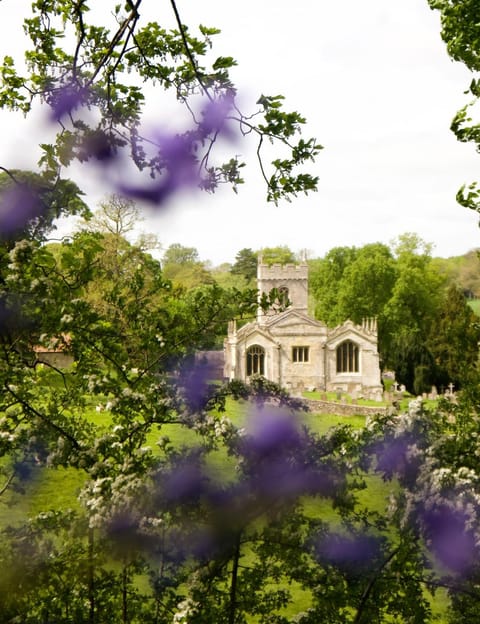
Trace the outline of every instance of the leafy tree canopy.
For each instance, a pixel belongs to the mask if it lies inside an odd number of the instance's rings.
[[[174,243],[168,247],[163,256],[163,265],[179,265],[192,264],[200,262],[198,251],[195,247],[187,247],[178,243]]]
[[[480,145],[480,128],[478,123],[475,119],[477,115],[480,92],[480,81],[477,75],[480,70],[480,12],[477,0],[428,0],[430,7],[440,12],[442,29],[441,34],[446,44],[448,52],[452,58],[465,64],[472,72],[472,79],[467,92],[471,97],[470,101],[457,112],[451,123],[451,128],[460,142],[472,142],[478,150]],[[476,180],[468,185],[462,185],[457,194],[457,201],[463,206],[480,212],[480,194]]]
[[[429,347],[431,351],[437,368],[436,375],[437,383],[441,383],[445,388],[451,382],[458,389],[466,385],[475,373],[479,358],[480,326],[478,319],[468,305],[463,291],[452,284],[448,289],[440,306],[439,313],[432,326],[429,338]]]
[[[275,263],[284,264],[296,263],[296,257],[293,251],[286,245],[271,247],[265,247],[260,250],[258,254],[262,262],[270,265]]]
[[[257,276],[258,253],[249,248],[244,248],[237,252],[235,257],[235,261],[231,268],[231,273],[235,275],[242,275],[247,283],[251,281]]]

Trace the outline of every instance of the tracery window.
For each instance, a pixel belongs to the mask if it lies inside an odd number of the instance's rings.
[[[309,346],[293,346],[292,349],[292,362],[309,362]]]
[[[246,357],[246,368],[247,376],[255,375],[256,374],[263,375],[266,373],[264,371],[265,353],[264,349],[258,345],[253,345],[247,350]]]
[[[336,367],[337,373],[346,373],[359,372],[359,349],[357,345],[351,341],[347,340],[338,346],[336,352],[336,359],[337,365]]]
[[[278,295],[279,301],[281,305],[285,305],[288,303],[289,299],[289,292],[288,287],[284,286],[280,286],[278,289]]]

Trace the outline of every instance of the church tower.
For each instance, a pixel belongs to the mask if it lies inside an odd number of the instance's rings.
[[[278,264],[269,265],[262,263],[261,258],[257,268],[257,286],[260,295],[269,293],[272,289],[276,289],[290,301],[290,309],[298,310],[306,314],[308,313],[308,266],[304,261],[300,264],[288,264],[284,265]],[[258,322],[261,323],[274,312],[268,312],[266,315],[259,307],[258,318]]]

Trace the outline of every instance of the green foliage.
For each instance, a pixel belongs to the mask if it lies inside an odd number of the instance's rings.
[[[30,15],[24,19],[24,31],[31,41],[31,48],[25,52],[26,69],[23,75],[17,70],[14,58],[5,55],[0,71],[0,106],[29,113],[34,100],[50,105],[52,122],[59,122],[59,130],[52,144],[43,144],[40,163],[51,176],[74,161],[109,161],[126,152],[140,172],[147,172],[146,183],[152,178],[160,180],[170,167],[163,155],[161,142],[145,133],[140,122],[146,103],[146,87],[170,91],[177,100],[181,115],[191,119],[192,128],[177,137],[190,145],[189,158],[201,173],[198,186],[213,193],[220,184],[229,184],[235,192],[243,181],[241,172],[245,165],[237,156],[225,156],[223,147],[217,149],[218,136],[228,124],[228,132],[235,127],[239,136],[256,140],[261,172],[267,185],[267,200],[276,202],[316,189],[318,177],[303,171],[303,164],[313,161],[321,148],[314,139],[300,138],[305,119],[297,112],[283,111],[282,96],[261,96],[256,110],[243,113],[235,101],[236,91],[229,72],[237,63],[230,55],[212,55],[213,40],[220,30],[200,25],[196,32],[183,23],[175,3],[171,5],[177,28],[167,29],[157,22],[144,22],[141,6],[142,1],[122,3],[103,3],[100,11],[91,11],[86,1],[65,0],[61,2],[32,2]],[[269,167],[264,161],[264,143],[275,144],[275,158]],[[211,110],[217,110],[222,118],[212,124]]]
[[[448,53],[454,60],[464,63],[473,74],[467,93],[471,95],[473,99],[457,112],[451,124],[451,128],[459,141],[473,143],[478,150],[480,143],[480,125],[474,120],[480,94],[480,82],[474,73],[480,70],[480,14],[477,0],[463,0],[459,1],[447,0],[428,0],[431,8],[439,11],[441,16],[442,38],[446,44]],[[462,206],[480,212],[478,182],[473,182],[461,187],[457,194],[457,200]]]
[[[62,216],[75,215],[87,216],[91,213],[82,198],[83,194],[76,184],[69,180],[61,178],[48,172],[42,174],[26,171],[13,170],[0,172],[0,204],[2,208],[2,243],[11,249],[15,240],[26,239],[45,240],[46,236],[55,228],[54,220]]]
[[[285,264],[293,264],[297,261],[295,255],[288,246],[284,245],[283,246],[269,247],[262,248],[258,253],[262,263],[269,265],[277,263],[284,265]]]
[[[480,296],[480,262],[478,250],[471,250],[465,254],[448,258],[443,258],[435,257],[432,261],[432,266],[440,273],[445,276],[448,285],[452,285],[462,289],[468,299]]]
[[[450,382],[454,383],[456,388],[462,387],[476,371],[478,364],[479,356],[478,345],[480,341],[480,325],[471,308],[469,307],[462,291],[452,285],[448,290],[439,312],[438,318],[434,324],[429,339],[429,347],[438,368],[436,374],[437,382],[441,380],[442,385],[447,386]]]
[[[430,391],[431,385],[446,386],[452,379],[445,380],[448,349],[442,351],[433,347],[435,340],[445,342],[445,331],[440,328],[447,287],[461,273],[453,270],[451,262],[447,264],[431,258],[431,247],[416,235],[407,233],[399,237],[390,247],[379,243],[366,245],[360,248],[341,247],[330,250],[323,258],[310,261],[310,281],[315,300],[315,316],[332,327],[349,319],[358,324],[365,318],[376,318],[378,322],[378,344],[383,367],[395,371],[397,381],[406,385],[409,391],[419,392]],[[471,320],[463,326],[471,329],[465,333],[465,342],[461,348],[458,340],[451,342],[452,360],[463,360],[463,348],[468,353],[476,353],[475,323]],[[474,358],[469,355],[467,368],[475,367]],[[459,303],[463,316],[466,302],[463,296]],[[464,375],[455,374],[456,382]],[[450,366],[450,376],[454,369]],[[473,251],[472,258],[477,259]]]
[[[178,243],[176,243],[169,246],[169,247],[165,252],[163,258],[163,265],[176,264],[191,264],[199,262],[199,257],[197,249],[193,247],[186,247]]]
[[[214,281],[210,271],[206,269],[205,264],[199,260],[197,248],[181,246],[183,245],[176,243],[169,246],[163,256],[162,266],[165,277],[173,282],[176,287],[187,289],[191,289],[206,284],[212,284]]]
[[[4,331],[0,373],[3,378],[1,451],[7,490],[32,491],[27,468],[33,464],[37,471],[65,467],[77,473],[81,491],[75,513],[56,508],[2,532],[1,564],[8,573],[0,575],[1,588],[9,592],[8,614],[36,624],[49,616],[61,622],[73,616],[79,621],[171,622],[173,613],[193,613],[198,622],[235,622],[247,617],[262,622],[285,622],[294,617],[316,622],[328,613],[332,622],[396,615],[425,610],[416,579],[416,551],[406,546],[400,557],[381,521],[355,494],[363,485],[364,473],[358,462],[357,434],[346,426],[319,436],[303,430],[287,418],[285,410],[302,410],[302,403],[265,378],[254,378],[249,386],[238,382],[224,386],[209,383],[208,372],[193,366],[193,350],[212,344],[221,325],[234,316],[252,315],[257,307],[256,292],[224,291],[215,285],[177,292],[164,277],[158,263],[135,246],[114,235],[83,231],[55,248],[22,242],[13,249],[5,278],[9,300],[18,304],[18,318],[29,317],[35,324]],[[364,539],[375,544],[379,543],[360,565],[373,571],[369,577],[332,558],[323,545],[340,542],[346,533],[353,546]],[[36,362],[32,344],[51,345],[56,338],[75,356],[71,368],[62,369]],[[247,402],[255,420],[244,419],[236,425],[229,419],[228,397]],[[293,598],[300,590],[308,607],[304,616],[299,614]],[[333,506],[335,514],[319,518],[310,511],[322,505]],[[92,404],[108,412],[108,417],[92,417]],[[265,417],[265,434],[255,442],[255,431]],[[215,468],[221,455],[230,466],[226,472]],[[25,582],[14,593],[9,590],[22,576]],[[279,429],[270,430],[270,419],[276,416]],[[391,571],[398,583],[387,582]],[[26,568],[25,546],[31,554]],[[274,305],[271,293],[264,305]],[[205,543],[201,530],[211,535]],[[191,477],[197,485],[188,490]],[[28,291],[28,299],[16,299]]]
[[[350,247],[338,247],[330,250],[323,259],[314,260],[309,262],[310,272],[310,286],[316,300],[315,311],[316,317],[331,326],[334,326],[344,320],[343,316],[338,307],[338,303],[342,279],[345,269],[354,261],[357,252],[356,248]]]
[[[231,273],[235,275],[239,275],[243,276],[246,282],[249,283],[255,278],[257,274],[258,254],[249,248],[245,248],[237,252],[234,263],[231,268]]]
[[[345,268],[339,288],[337,305],[339,317],[348,318],[356,323],[360,323],[365,318],[379,317],[392,294],[392,290],[397,277],[397,269],[391,252],[386,245],[378,243],[366,245],[357,250],[354,260]]]

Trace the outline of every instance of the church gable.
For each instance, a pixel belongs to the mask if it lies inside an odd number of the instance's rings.
[[[326,325],[301,312],[291,309],[271,318],[265,326],[270,332],[274,333],[286,331],[302,332],[312,332],[316,334],[326,332]]]
[[[344,341],[349,340],[355,342],[364,346],[371,345],[376,347],[377,339],[376,326],[367,327],[365,323],[361,326],[355,325],[352,321],[348,320],[344,323],[336,327],[329,332],[328,341],[328,346],[331,348],[335,348]]]
[[[257,343],[265,345],[265,344],[270,343],[276,344],[273,338],[268,331],[260,327],[255,323],[250,323],[239,330],[238,335],[239,342],[240,342],[246,345],[249,345]]]

